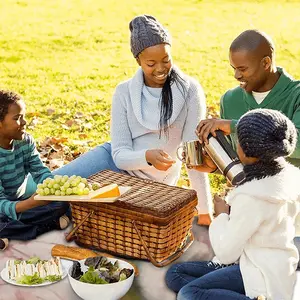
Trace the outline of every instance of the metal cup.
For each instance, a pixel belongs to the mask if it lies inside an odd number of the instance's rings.
[[[202,157],[202,146],[199,141],[200,140],[194,140],[192,141],[184,142],[182,146],[178,147],[177,151],[177,155],[178,159],[185,163],[187,165],[195,166],[199,166],[203,164]],[[178,152],[181,148],[184,153],[185,153],[185,157],[180,156]]]

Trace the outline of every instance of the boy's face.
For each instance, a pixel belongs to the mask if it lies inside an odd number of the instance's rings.
[[[25,132],[26,121],[25,118],[25,104],[23,100],[19,100],[19,101],[15,103],[10,105],[8,109],[8,113],[7,113],[2,121],[0,121],[0,136],[2,139],[9,140],[22,140]]]

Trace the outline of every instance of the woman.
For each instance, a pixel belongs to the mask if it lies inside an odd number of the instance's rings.
[[[195,80],[182,73],[177,67],[173,65],[171,54],[171,40],[169,34],[153,16],[142,15],[134,18],[129,25],[131,36],[130,40],[132,53],[140,67],[133,78],[121,83],[117,87],[113,97],[111,120],[111,143],[106,143],[83,155],[55,172],[55,174],[78,175],[85,177],[105,169],[126,173],[138,177],[151,179],[171,185],[176,185],[180,175],[181,164],[176,155],[176,150],[183,142],[196,139],[195,130],[197,125],[201,119],[205,118],[206,112],[205,96],[201,87]],[[198,193],[198,209],[200,213],[199,224],[210,225],[211,199],[207,175],[193,170],[187,170],[192,186]]]
[[[228,203],[231,207],[229,216],[229,207],[225,201],[217,198],[215,202],[215,211],[217,216],[213,221],[209,230],[210,240],[217,259],[209,262],[189,262],[173,265],[168,271],[166,277],[167,286],[178,293],[177,300],[209,300],[244,300],[248,299],[291,300],[296,278],[296,269],[299,258],[298,252],[293,242],[295,234],[295,222],[299,212],[300,190],[299,186],[300,170],[287,162],[284,157],[291,155],[296,147],[297,133],[295,126],[288,118],[278,111],[265,109],[256,109],[245,114],[239,121],[237,127],[238,145],[237,149],[239,157],[244,166],[246,180],[228,195]]]

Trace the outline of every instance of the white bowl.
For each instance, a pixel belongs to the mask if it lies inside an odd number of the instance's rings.
[[[68,275],[69,281],[75,293],[80,297],[85,300],[97,300],[101,299],[110,300],[115,300],[119,299],[125,295],[129,290],[132,285],[134,278],[134,272],[130,277],[125,280],[118,282],[114,283],[102,284],[95,284],[85,283],[75,279],[71,277],[70,272],[71,274],[72,266],[68,269]],[[120,259],[110,258],[106,258],[113,263],[117,260],[121,269],[126,268],[134,270],[133,266],[127,262]],[[88,267],[84,265],[85,259],[79,261],[81,265],[81,270],[84,272],[88,270]]]

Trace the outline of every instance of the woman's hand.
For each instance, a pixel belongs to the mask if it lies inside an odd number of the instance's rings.
[[[214,204],[214,208],[215,214],[213,215],[218,216],[220,214],[224,213],[229,214],[230,210],[230,206],[226,203],[226,201],[222,199],[222,198],[215,194],[213,202]]]
[[[168,170],[176,161],[167,153],[165,151],[158,149],[152,149],[146,151],[146,161],[152,165],[154,167],[159,170],[164,171]]]

